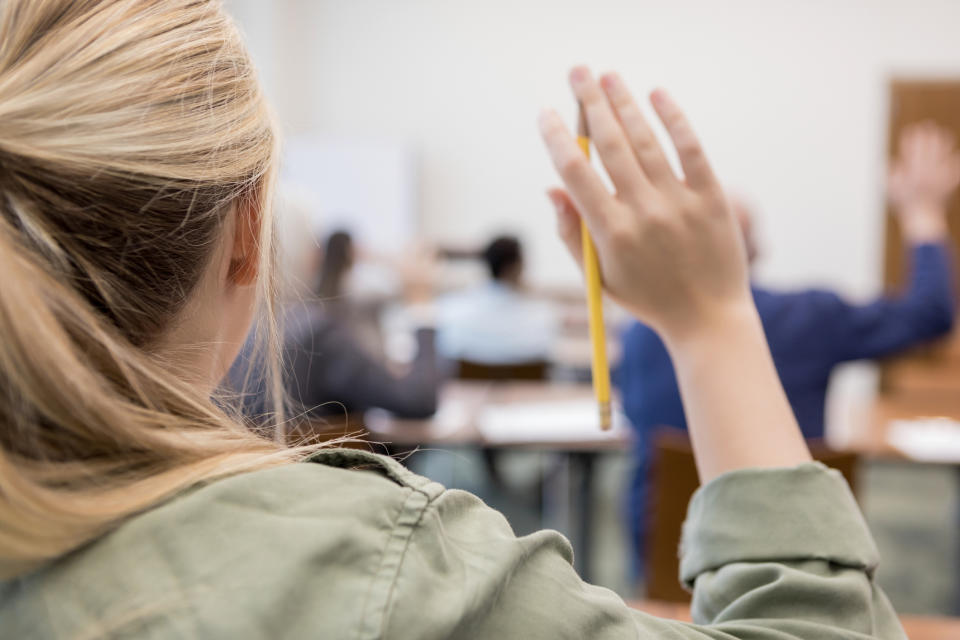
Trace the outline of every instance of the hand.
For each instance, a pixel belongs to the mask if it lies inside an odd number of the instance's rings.
[[[741,236],[724,194],[685,116],[667,94],[657,90],[650,98],[677,151],[686,178],[677,178],[638,106],[618,76],[609,73],[598,83],[586,68],[574,68],[569,76],[573,91],[584,107],[591,137],[616,190],[611,194],[580,150],[573,136],[555,112],[546,110],[540,118],[541,133],[567,190],[554,189],[548,193],[557,209],[559,231],[576,259],[580,258],[580,217],[585,220],[597,248],[605,290],[636,316],[659,332],[666,340],[702,326],[707,326],[732,310],[752,312],[747,267]]]
[[[602,88],[585,68],[571,71],[571,83],[584,108],[596,148],[616,191],[611,194],[579,149],[572,135],[554,112],[544,112],[540,127],[554,162],[568,190],[554,189],[549,195],[557,206],[560,230],[574,257],[579,257],[581,216],[596,243],[605,287],[624,306],[661,334],[674,362],[701,479],[705,482],[724,472],[750,467],[792,466],[811,459],[779,380],[749,291],[744,246],[727,201],[684,115],[664,92],[654,92],[652,103],[675,145],[686,178],[676,177],[634,100],[616,75],[603,76]]]
[[[888,184],[889,198],[900,221],[906,240],[911,243],[929,242],[942,240],[947,234],[946,211],[948,200],[960,182],[960,155],[956,151],[953,138],[949,132],[932,122],[928,121],[907,127],[900,136],[899,153],[891,167]]]

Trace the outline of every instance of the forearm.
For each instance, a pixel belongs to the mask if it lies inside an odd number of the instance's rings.
[[[904,298],[906,303],[914,305],[922,319],[931,322],[935,325],[947,325],[930,327],[935,334],[949,329],[952,324],[955,304],[953,273],[954,269],[949,239],[943,237],[937,240],[923,241],[912,245],[909,257],[909,266],[908,283]]]
[[[915,235],[915,243],[911,245],[907,259],[909,271],[906,275],[906,284],[900,295],[887,297],[884,311],[889,323],[898,322],[909,330],[913,341],[935,338],[949,331],[953,324],[956,303],[954,294],[953,267],[949,243],[946,237],[921,241]]]
[[[724,311],[695,329],[664,337],[675,365],[701,481],[705,483],[725,472],[751,467],[785,467],[797,465],[811,459],[775,369],[756,309],[748,301]]]

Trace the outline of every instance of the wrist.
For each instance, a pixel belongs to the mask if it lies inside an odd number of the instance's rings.
[[[694,330],[682,333],[671,333],[665,341],[674,365],[691,434],[701,480],[706,482],[722,473],[738,469],[762,467],[789,467],[808,461],[810,456],[780,381],[766,341],[761,321],[754,305],[741,303],[726,307]]]
[[[899,217],[904,239],[909,244],[919,244],[942,241],[948,234],[948,229],[945,210],[943,206],[928,204],[919,204],[904,207]]]
[[[763,328],[755,306],[750,296],[745,296],[741,299],[723,304],[713,309],[708,313],[701,313],[696,320],[676,325],[661,332],[661,337],[671,354],[679,355],[691,351],[698,351],[715,344],[722,344],[735,341],[746,334],[757,333],[763,338]]]

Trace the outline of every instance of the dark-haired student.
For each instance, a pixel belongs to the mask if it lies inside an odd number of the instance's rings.
[[[960,161],[949,134],[928,122],[908,128],[901,138],[899,156],[891,170],[888,195],[901,226],[910,267],[904,290],[863,304],[850,303],[831,290],[777,291],[752,284],[751,290],[780,378],[805,438],[823,438],[825,398],[831,373],[840,362],[884,357],[946,334],[953,325],[956,302],[952,274],[953,266],[946,220],[946,206],[960,176]],[[651,327],[637,321],[626,330],[616,379],[626,413],[635,431],[633,459],[627,511],[638,570],[645,545],[644,521],[649,510],[646,486],[651,463],[651,437],[657,428],[667,426],[686,429],[687,421],[669,350]],[[732,202],[751,262],[758,255],[750,213],[742,203]]]
[[[416,349],[413,359],[399,370],[371,353],[359,336],[357,309],[347,292],[346,281],[356,261],[356,249],[351,235],[343,230],[329,234],[322,251],[314,299],[289,304],[284,311],[282,342],[281,372],[288,414],[306,417],[342,417],[375,408],[384,409],[399,417],[416,419],[430,417],[437,410],[438,392],[443,377],[436,349],[436,329],[432,326],[419,326],[414,330]],[[271,412],[271,399],[263,375],[247,375],[249,368],[262,371],[265,365],[262,358],[256,364],[257,337],[251,336],[229,374],[230,387],[241,394],[245,414],[261,423]]]
[[[314,417],[342,417],[348,414],[359,414],[371,408],[384,409],[401,418],[421,419],[433,415],[437,408],[439,390],[443,377],[435,346],[435,328],[425,326],[415,329],[416,352],[412,361],[399,370],[370,354],[343,323],[330,315],[321,301],[297,303],[288,307],[283,325],[282,346],[282,378],[288,404],[286,413]],[[246,375],[255,346],[253,338],[246,345],[231,370],[232,389],[241,393],[245,414],[259,421],[270,413],[272,405],[263,378]]]
[[[583,68],[571,76],[617,193],[608,191],[556,113],[543,116],[541,130],[568,191],[554,191],[563,236],[576,253],[580,215],[591,226],[610,296],[661,333],[674,356],[704,487],[691,502],[683,548],[682,579],[694,589],[693,625],[632,611],[613,591],[584,583],[573,569],[569,543],[554,531],[518,538],[501,515],[467,492],[446,489],[383,456],[322,445],[290,447],[246,428],[211,397],[239,350],[258,306],[271,296],[271,178],[278,164],[275,129],[238,31],[215,0],[4,0],[0,5],[0,356],[0,634],[5,638],[404,639],[775,639],[904,638],[895,613],[876,583],[877,551],[849,490],[839,476],[812,462],[776,375],[749,290],[746,264],[728,205],[695,136],[677,106],[661,91],[652,100],[678,151],[687,179],[676,178],[631,97],[614,75],[599,83]]]
[[[524,288],[524,257],[522,244],[517,237],[504,235],[492,239],[482,252],[481,256],[489,276],[488,281],[469,290],[449,295],[439,301],[437,307],[438,348],[442,357],[451,360],[463,360],[487,364],[513,364],[548,360],[556,342],[560,326],[560,319],[554,307],[545,301],[534,298]]]

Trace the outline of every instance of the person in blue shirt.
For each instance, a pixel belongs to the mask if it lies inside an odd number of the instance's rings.
[[[489,365],[519,364],[549,361],[560,330],[560,317],[552,305],[531,295],[524,286],[524,263],[522,243],[515,236],[498,236],[487,245],[481,255],[489,273],[488,281],[476,287],[444,297],[437,305],[438,350],[443,357],[452,361],[460,360]]]
[[[909,273],[905,287],[897,295],[885,295],[865,304],[850,303],[830,290],[776,291],[753,285],[752,291],[780,379],[806,438],[821,438],[824,434],[824,405],[832,369],[841,362],[884,357],[948,333],[953,325],[955,306],[951,256],[946,218],[947,203],[960,179],[960,160],[949,134],[930,122],[906,128],[900,142],[899,155],[889,175],[888,194],[899,221],[909,258]],[[664,426],[687,429],[684,411],[669,352],[652,329],[636,322],[624,332],[622,358],[615,375],[625,412],[636,434],[627,509],[638,575],[642,570],[643,529],[647,506],[646,485],[650,464],[650,440],[655,429]],[[738,205],[738,215],[749,259],[753,260],[757,253],[747,209]]]

